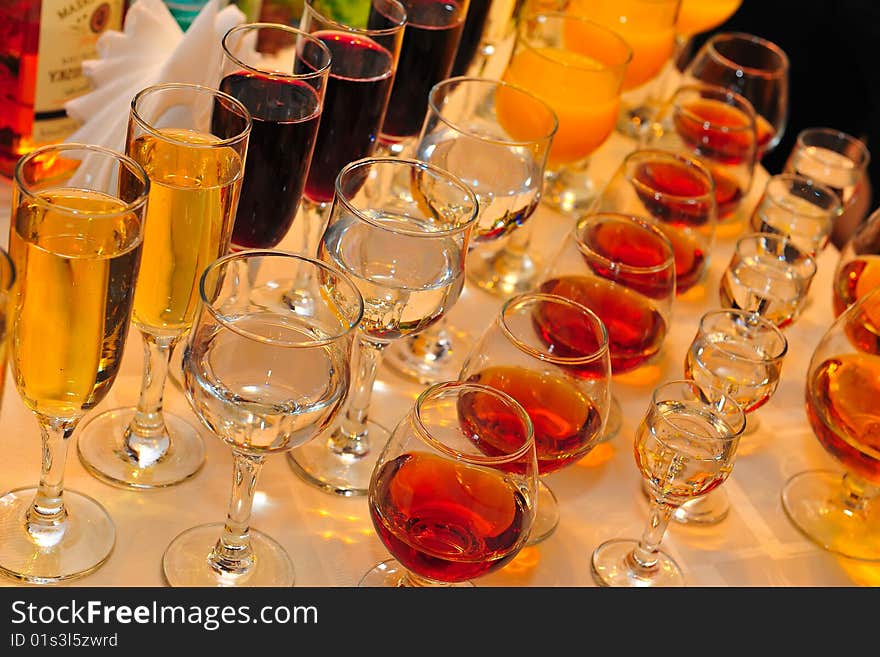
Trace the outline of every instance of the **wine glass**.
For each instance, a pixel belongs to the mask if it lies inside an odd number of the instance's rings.
[[[77,444],[79,457],[86,470],[104,482],[135,490],[172,486],[197,474],[204,462],[204,445],[196,428],[189,421],[163,410],[164,391],[172,352],[192,326],[198,307],[197,279],[208,264],[228,250],[242,180],[251,125],[249,112],[238,100],[222,92],[199,85],[168,83],[145,88],[132,99],[125,151],[146,170],[151,182],[141,267],[136,284],[132,320],[144,340],[144,367],[138,406],[110,409],[90,420],[82,429]]]
[[[805,391],[806,414],[812,430],[822,446],[843,468],[843,472],[820,469],[804,471],[791,477],[782,488],[782,502],[789,519],[806,537],[830,552],[852,558],[873,561],[880,561],[880,536],[877,531],[880,514],[880,449],[876,429],[880,420],[877,401],[880,390],[880,353],[878,349],[880,330],[880,289],[876,288],[842,313],[826,332],[813,352],[807,372]]]
[[[0,404],[2,402],[5,386],[8,348],[7,337],[7,319],[10,309],[9,305],[12,288],[15,278],[15,268],[7,252],[0,247]]]
[[[449,77],[460,41],[469,5],[468,0],[449,2],[445,0],[402,0],[406,10],[406,22],[400,54],[387,108],[380,131],[380,150],[384,156],[403,154],[421,129],[427,108],[430,90],[437,83]],[[395,23],[394,17],[387,15],[381,6],[371,6],[367,24],[370,29],[386,28]]]
[[[430,386],[420,394],[407,416],[398,423],[378,460],[369,483],[369,511],[376,533],[395,558],[379,563],[362,577],[360,587],[439,586],[473,586],[471,579],[496,571],[511,561],[525,545],[535,516],[537,473],[535,441],[529,416],[511,396],[489,386],[463,382],[444,382]]]
[[[345,9],[325,0],[305,0],[299,27],[321,41],[330,51],[332,58],[321,117],[304,191],[302,220],[303,252],[313,257],[334,195],[334,181],[340,170],[350,162],[373,154],[378,144],[378,133],[386,112],[403,40],[407,11],[398,0],[374,0],[355,9],[345,5]],[[368,10],[386,16],[389,25],[370,30],[359,25],[366,25]]]
[[[563,296],[590,309],[601,319],[607,330],[612,374],[617,375],[633,371],[649,362],[658,355],[670,327],[672,305],[676,295],[674,248],[662,230],[648,218],[611,212],[595,212],[582,217],[568,236],[544,273],[537,289],[541,292]],[[622,420],[619,402],[612,396],[612,404],[602,438],[608,440],[618,433]]]
[[[697,382],[713,398],[721,394],[731,397],[741,408],[745,416],[744,436],[756,431],[759,424],[757,410],[767,403],[777,388],[784,358],[788,349],[788,341],[780,329],[756,313],[730,309],[707,311],[701,318],[696,334],[687,351],[684,364],[684,376]],[[685,523],[712,524],[722,521],[729,513],[729,500],[723,488],[717,488],[679,506],[673,514],[674,521]]]
[[[372,389],[386,347],[393,342],[423,330],[441,318],[457,300],[464,284],[464,263],[470,235],[477,219],[478,201],[472,190],[451,173],[430,164],[415,160],[391,157],[362,159],[345,166],[336,180],[336,192],[327,227],[319,244],[319,258],[340,268],[352,278],[364,297],[365,315],[358,328],[352,388],[340,420],[315,440],[289,453],[290,465],[301,478],[327,492],[346,496],[367,495],[370,477],[380,451],[388,437],[388,430],[369,418]]]
[[[880,285],[880,207],[870,214],[844,246],[840,253],[835,271],[833,285],[833,304],[835,315],[838,316],[848,307]]]
[[[802,312],[817,266],[813,257],[799,250],[788,237],[764,233],[750,233],[738,238],[732,258],[722,275],[719,287],[720,303],[722,307],[753,311],[770,321],[780,328],[785,328],[792,324]]]
[[[620,91],[627,66],[632,57],[632,50],[616,33],[592,21],[565,12],[530,13],[520,20],[514,53],[502,79],[529,91],[552,107],[558,118],[558,127],[548,155],[542,201],[551,207],[573,214],[589,209],[595,202],[597,190],[591,178],[586,175],[589,156],[604,143],[613,132],[620,105]],[[468,278],[475,284],[496,296],[509,297],[533,288],[542,266],[529,251],[532,227],[531,223],[516,232],[502,246],[485,259],[476,259],[472,267],[469,262]],[[529,126],[533,115],[511,103],[504,111],[507,124],[512,126]]]
[[[649,519],[641,539],[614,539],[604,542],[594,550],[591,561],[592,576],[600,586],[680,586],[685,582],[681,568],[672,557],[659,548],[674,510],[689,500],[708,493],[722,484],[731,472],[738,443],[745,424],[743,412],[734,400],[726,395],[713,394],[691,379],[666,382],[655,389],[647,411],[637,429],[634,444],[635,459],[640,475],[648,482],[651,492]]]
[[[586,307],[560,296],[525,292],[507,301],[492,323],[473,345],[460,373],[460,380],[488,385],[503,391],[520,403],[530,417],[534,429],[539,475],[549,475],[576,462],[585,456],[600,442],[609,413],[611,374],[607,331],[598,316]],[[551,535],[559,522],[559,510],[555,495],[542,477],[538,490],[537,513],[528,544],[538,543]]]
[[[416,150],[416,158],[440,167],[464,180],[477,196],[480,214],[471,236],[470,247],[473,252],[466,268],[467,273],[479,272],[482,261],[476,247],[493,245],[518,230],[530,219],[540,200],[544,166],[557,123],[555,113],[548,105],[525,90],[501,81],[464,77],[448,79],[435,85],[430,94],[429,109]],[[426,330],[397,341],[384,359],[399,373],[423,383],[456,379],[472,337],[453,326],[445,317]],[[530,114],[531,121],[528,125],[508,124],[509,108],[514,107]],[[483,284],[490,284],[492,279],[486,278]]]
[[[143,168],[132,159],[102,147],[68,143],[38,148],[19,159],[14,172],[9,252],[16,276],[9,298],[7,325],[12,377],[24,404],[34,413],[43,433],[40,485],[12,490],[0,498],[0,571],[16,579],[37,584],[55,583],[85,575],[102,566],[114,547],[116,532],[112,519],[100,503],[81,493],[63,489],[68,443],[83,415],[106,397],[119,371],[131,316],[134,288],[141,260],[149,180]]]
[[[673,246],[675,263],[676,293],[681,294],[690,289],[702,279],[707,269],[714,242],[717,211],[714,183],[711,171],[697,159],[669,151],[654,149],[636,149],[627,155],[599,197],[596,210],[652,217]]]
[[[322,40],[289,26],[271,23],[244,23],[231,28],[221,40],[223,56],[219,90],[239,100],[248,110],[253,121],[241,190],[231,238],[231,249],[274,248],[285,238],[297,214],[309,171],[319,123],[323,124],[322,115],[331,62],[331,51]]]
[[[713,174],[719,220],[731,219],[750,190],[756,165],[757,142],[755,128],[754,110],[748,100],[733,91],[714,85],[696,83],[679,87],[668,101],[658,111],[654,120],[641,134],[640,146],[676,151],[697,157]]]
[[[757,161],[774,149],[781,140],[785,130],[788,114],[789,58],[786,53],[777,45],[770,41],[751,34],[739,32],[719,32],[709,38],[698,51],[683,73],[683,79],[688,82],[697,80],[735,90],[752,104],[756,117]]]
[[[286,452],[312,439],[331,423],[342,407],[349,385],[350,335],[363,316],[363,301],[356,287],[344,274],[322,262],[286,252],[267,250],[244,250],[218,258],[206,268],[199,282],[201,308],[184,353],[184,389],[189,403],[204,425],[233,449],[233,488],[225,522],[204,524],[183,531],[167,547],[162,561],[165,578],[171,586],[292,586],[295,576],[294,567],[285,549],[271,537],[250,527],[250,517],[259,473],[267,456]],[[270,306],[252,297],[248,292],[295,278],[309,282],[312,303],[293,308],[281,302]]]
[[[824,184],[834,190],[843,202],[840,216],[835,219],[831,234],[831,241],[840,249],[854,230],[861,222],[864,217],[862,209],[865,197],[870,198],[871,193],[867,175],[867,168],[870,161],[870,153],[865,143],[846,133],[834,129],[817,127],[804,129],[797,135],[795,143],[782,171],[801,175],[814,182]]]
[[[835,221],[843,209],[837,191],[819,182],[798,174],[783,173],[771,176],[767,181],[763,193],[750,218],[750,226],[753,231],[787,236],[798,249],[815,257],[826,247]]]

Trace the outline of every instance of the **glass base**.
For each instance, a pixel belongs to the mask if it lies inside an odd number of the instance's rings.
[[[532,290],[536,284],[541,270],[541,263],[528,253],[520,253],[508,250],[506,245],[491,255],[476,254],[468,260],[466,268],[466,275],[469,281],[481,289],[497,297],[507,298]]]
[[[553,534],[559,524],[559,510],[556,496],[543,480],[539,479],[536,509],[536,516],[529,535],[526,545],[531,546],[538,544]]]
[[[288,462],[295,473],[302,479],[326,492],[347,497],[362,496],[367,495],[371,476],[379,456],[390,436],[389,430],[372,420],[367,420],[367,431],[369,442],[369,450],[363,455],[339,453],[329,447],[329,433],[326,432],[305,444],[287,453]],[[336,431],[335,427],[327,431]]]
[[[594,550],[591,561],[591,572],[596,583],[601,586],[612,587],[657,587],[684,586],[683,575],[678,565],[669,555],[659,550],[656,555],[657,561],[655,566],[650,569],[637,569],[632,561],[631,552],[638,545],[638,541],[630,539],[615,539],[603,543]]]
[[[168,584],[173,587],[228,587],[235,586],[258,587],[292,587],[295,579],[294,566],[285,549],[276,541],[267,535],[252,529],[249,533],[254,565],[246,572],[239,574],[221,573],[210,566],[208,558],[224,529],[224,523],[211,523],[194,527],[179,534],[167,547],[162,559],[163,573]]]
[[[383,365],[387,364],[394,371],[408,379],[424,385],[447,381],[457,380],[469,348],[475,339],[469,334],[445,323],[440,324],[436,332],[430,329],[397,341],[388,348],[383,358]]]
[[[800,473],[790,478],[782,490],[783,507],[790,520],[806,537],[828,551],[850,558],[867,561],[880,561],[880,503],[876,499],[861,510],[852,509],[843,503],[844,490],[843,474],[827,470],[813,470]]]
[[[358,584],[359,587],[407,587],[434,586],[466,588],[474,587],[473,583],[469,581],[452,583],[428,581],[420,578],[416,580],[397,560],[390,559],[378,564],[364,575]]]
[[[34,500],[37,488],[19,488],[6,493],[0,500],[0,572],[18,580],[35,584],[46,584],[69,580],[89,574],[99,568],[108,558],[114,547],[116,531],[113,521],[102,506],[89,496],[70,490],[65,490],[63,498],[68,515],[64,532],[55,537],[53,544],[42,547],[38,546],[26,530],[26,515]]]
[[[77,450],[80,460],[87,471],[105,483],[126,488],[147,489],[168,487],[190,479],[200,471],[205,461],[205,449],[203,441],[196,428],[182,418],[170,413],[163,413],[170,440],[168,449],[163,455],[147,457],[141,462],[134,460],[126,451],[123,444],[123,436],[135,413],[134,406],[106,411],[89,420],[82,426],[77,439]]]

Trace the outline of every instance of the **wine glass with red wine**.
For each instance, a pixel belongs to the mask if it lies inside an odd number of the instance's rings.
[[[674,250],[676,281],[676,292],[680,294],[690,289],[702,279],[707,269],[714,240],[717,217],[717,208],[714,183],[711,171],[697,159],[669,151],[653,149],[637,149],[626,156],[599,198],[597,210],[613,211],[628,214],[650,216],[669,239]]]
[[[603,323],[593,311],[573,301],[556,295],[525,293],[507,301],[492,323],[471,349],[460,374],[460,380],[488,385],[503,391],[518,401],[527,412],[533,424],[540,479],[538,493],[537,516],[529,538],[529,544],[538,543],[551,535],[559,522],[559,511],[556,497],[543,478],[575,463],[585,456],[601,441],[611,402],[611,371],[607,332]]]
[[[420,132],[427,108],[430,90],[435,84],[449,77],[460,41],[469,5],[469,0],[403,0],[407,17],[402,46],[387,109],[380,132],[380,141],[384,155],[400,155]],[[380,6],[372,5],[366,26],[370,29],[385,28],[395,20]]]
[[[251,113],[253,124],[239,202],[231,237],[231,249],[274,248],[285,238],[296,216],[308,173],[322,111],[332,53],[320,40],[292,27],[269,23],[252,23],[235,26],[222,38],[223,62],[219,89],[239,100]]]
[[[641,368],[658,356],[669,329],[672,305],[676,295],[675,261],[672,243],[655,222],[646,217],[609,212],[595,212],[582,217],[570,233],[544,273],[538,286],[540,292],[563,296],[589,308],[601,319],[607,330],[612,375],[620,375]],[[622,421],[619,403],[613,396],[611,409],[602,439],[607,441],[618,432]]]
[[[511,561],[525,545],[534,522],[538,471],[534,436],[528,414],[512,397],[490,386],[464,382],[446,382],[430,386],[419,396],[407,416],[396,426],[377,463],[369,483],[368,507],[377,535],[394,558],[380,563],[363,576],[360,587],[439,586],[473,586],[472,580],[498,570]]]
[[[844,470],[813,469],[802,472],[789,479],[782,491],[783,506],[792,523],[814,543],[835,554],[868,561],[880,561],[880,535],[877,530],[880,519],[880,440],[877,429],[880,424],[880,408],[877,403],[880,387],[880,288],[876,288],[843,312],[826,332],[813,352],[807,372],[805,391],[807,418],[816,437],[827,452]]]

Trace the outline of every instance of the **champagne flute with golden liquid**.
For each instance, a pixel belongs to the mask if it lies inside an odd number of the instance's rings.
[[[246,107],[230,95],[199,85],[168,83],[145,88],[132,99],[126,150],[146,170],[152,184],[144,240],[143,264],[136,286],[132,319],[144,339],[144,369],[138,406],[108,410],[86,424],[77,445],[81,462],[90,473],[109,484],[138,489],[165,487],[184,481],[198,472],[204,461],[204,445],[198,432],[191,422],[163,410],[163,396],[172,352],[190,330],[198,308],[198,278],[209,264],[228,250],[243,177],[245,158],[252,122]]]
[[[8,323],[12,377],[25,405],[35,414],[42,431],[42,468],[38,486],[11,490],[0,499],[0,572],[29,583],[53,583],[85,575],[101,566],[114,548],[116,532],[113,521],[101,505],[90,497],[64,488],[64,473],[69,440],[84,414],[103,400],[117,377],[129,328],[135,284],[141,260],[145,211],[150,183],[144,169],[130,158],[101,147],[76,144],[64,144],[37,149],[20,159],[15,169],[10,232],[10,254],[17,276],[10,298]]]

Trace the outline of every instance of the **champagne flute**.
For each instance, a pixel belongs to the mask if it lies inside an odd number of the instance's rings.
[[[352,278],[364,298],[364,317],[358,327],[353,380],[348,400],[338,422],[313,441],[288,453],[290,465],[301,478],[327,492],[347,496],[366,495],[371,475],[382,447],[388,439],[388,430],[369,418],[373,385],[387,345],[421,331],[440,320],[458,298],[463,287],[465,254],[478,211],[478,199],[472,190],[451,173],[422,161],[393,158],[366,158],[346,165],[337,177],[336,192],[328,223],[319,245],[319,258],[340,268]]]
[[[843,312],[828,329],[813,352],[807,371],[805,390],[806,414],[813,432],[826,452],[843,467],[843,472],[816,468],[796,474],[787,481],[782,490],[783,507],[790,520],[805,536],[821,547],[835,554],[870,561],[880,561],[880,538],[877,531],[880,509],[880,448],[876,428],[880,422],[877,401],[880,390],[880,354],[878,338],[880,334],[880,289],[876,288]]]
[[[634,444],[635,461],[640,474],[649,484],[651,495],[649,519],[641,539],[612,539],[601,544],[592,552],[591,567],[593,578],[600,586],[680,586],[684,584],[684,576],[678,563],[659,547],[675,508],[691,499],[708,493],[722,484],[731,472],[739,439],[745,425],[743,412],[734,400],[725,395],[714,395],[693,380],[679,380],[662,384],[653,392],[648,409],[637,429]]]
[[[620,107],[620,91],[626,69],[632,57],[632,49],[616,33],[592,21],[565,12],[530,13],[521,19],[512,58],[502,79],[525,89],[551,106],[557,115],[558,127],[548,155],[542,201],[556,209],[571,213],[589,209],[595,202],[597,191],[592,180],[586,173],[589,156],[605,142],[613,131]],[[489,257],[469,263],[468,278],[476,285],[497,296],[507,297],[532,289],[543,266],[529,251],[533,226],[529,224],[518,231]],[[505,109],[508,125],[527,127],[532,120],[532,114],[513,104]]]
[[[10,298],[13,284],[15,280],[15,267],[7,251],[0,248],[0,403],[2,400],[5,388],[5,381],[7,366],[7,356],[9,347],[7,340],[7,319],[10,309]]]
[[[231,238],[231,250],[254,248],[274,248],[285,238],[297,214],[308,174],[323,109],[331,62],[331,51],[322,40],[287,25],[268,23],[244,23],[231,28],[222,39],[223,60],[219,90],[237,99],[247,108],[252,120],[243,180]]]
[[[343,405],[349,382],[350,335],[363,315],[363,300],[353,283],[342,273],[324,263],[298,255],[272,250],[245,250],[219,258],[207,267],[200,279],[200,311],[184,353],[184,388],[190,405],[206,427],[231,447],[233,456],[233,485],[226,521],[193,527],[179,534],[168,546],[162,559],[164,576],[171,586],[292,586],[295,576],[293,563],[284,548],[270,537],[250,527],[250,516],[259,473],[267,456],[287,452],[313,438],[333,420]],[[272,286],[295,277],[307,282],[313,302],[307,306],[267,305],[246,295],[247,287]]]
[[[721,32],[710,37],[701,47],[683,73],[684,81],[701,81],[731,89],[748,99],[754,108],[757,140],[757,161],[773,150],[781,140],[785,130],[788,114],[789,58],[777,44],[754,35],[740,32]]]
[[[603,323],[593,311],[566,298],[548,294],[526,293],[512,298],[505,303],[493,322],[473,345],[460,373],[460,380],[488,385],[503,391],[518,401],[528,414],[533,424],[540,479],[538,490],[537,514],[529,538],[529,545],[545,540],[554,532],[559,521],[559,510],[555,495],[543,477],[573,464],[585,456],[601,441],[611,405],[611,370],[607,330]]]
[[[9,252],[17,276],[9,297],[8,336],[12,376],[23,402],[35,415],[42,432],[42,468],[38,487],[14,489],[0,498],[0,571],[18,580],[41,584],[59,582],[85,575],[102,566],[114,547],[116,534],[113,521],[101,504],[82,493],[63,489],[68,443],[82,417],[106,397],[119,371],[131,316],[135,283],[139,270],[150,181],[144,169],[132,159],[102,147],[62,143],[37,149],[19,159],[14,174]]]
[[[675,263],[676,293],[680,294],[690,289],[700,281],[706,272],[713,246],[717,216],[717,208],[714,183],[711,171],[696,159],[668,151],[653,149],[636,149],[626,156],[601,194],[596,209],[634,215],[650,216],[667,237],[673,247]]]
[[[434,164],[465,180],[478,197],[479,215],[470,243],[472,254],[466,268],[469,273],[480,270],[480,256],[476,247],[493,245],[520,230],[532,216],[540,201],[544,166],[557,124],[555,113],[548,105],[527,91],[505,82],[478,78],[451,78],[435,85],[429,98],[429,109],[416,150],[417,159]],[[426,330],[400,340],[390,349],[384,360],[399,373],[423,383],[457,379],[472,337],[455,327],[445,317]],[[531,116],[529,125],[508,125],[507,112],[513,106]]]
[[[835,315],[838,316],[859,299],[865,296],[880,285],[880,207],[863,222],[841,250],[835,270],[833,285],[833,303]]]
[[[87,422],[77,442],[80,461],[91,474],[107,483],[136,490],[172,486],[193,477],[204,464],[204,445],[196,428],[188,420],[162,410],[165,386],[172,352],[190,329],[198,309],[197,279],[208,264],[228,250],[244,171],[251,119],[245,106],[227,94],[203,86],[168,82],[143,89],[132,100],[125,151],[146,170],[151,182],[143,251],[143,263],[136,284],[132,319],[144,342],[144,367],[138,406],[110,409]]]
[[[369,484],[368,508],[376,533],[394,558],[380,563],[365,574],[358,585],[363,587],[438,586],[473,586],[472,579],[494,572],[510,562],[525,545],[535,516],[537,471],[534,435],[529,417],[518,403],[507,394],[488,386],[464,382],[446,382],[433,385],[420,394],[410,412],[395,428],[376,465]]]

